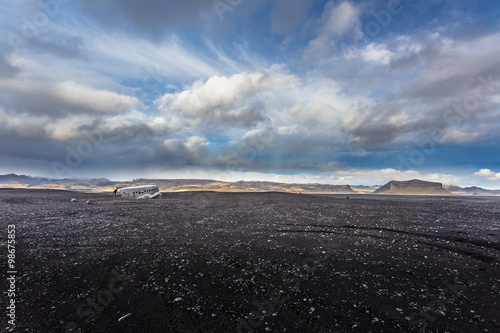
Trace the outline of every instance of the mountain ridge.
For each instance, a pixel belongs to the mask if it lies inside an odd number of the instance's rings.
[[[492,196],[496,196],[500,195],[500,190],[490,190],[484,189],[480,187],[475,186],[467,187],[461,187],[457,185],[444,185],[444,188],[451,192],[451,193],[459,195],[473,195]]]
[[[306,184],[283,183],[263,181],[250,181],[226,182],[214,180],[180,179],[149,179],[141,178],[130,181],[111,181],[105,178],[81,180],[82,179],[73,179],[53,180],[46,178],[40,178],[22,175],[8,174],[10,175],[0,175],[0,187],[32,188],[53,189],[60,189],[91,192],[107,192],[112,191],[117,187],[122,187],[143,185],[153,183],[159,186],[161,191],[169,192],[192,191],[210,191],[233,192],[272,192],[309,193],[356,193],[349,185]]]
[[[0,175],[0,188],[56,189],[89,192],[111,192],[117,187],[122,187],[155,183],[165,192],[198,191],[245,192],[274,192],[304,193],[373,194],[387,194],[456,195],[500,196],[500,190],[488,190],[475,186],[461,188],[457,185],[443,185],[439,183],[422,181],[417,179],[406,181],[391,181],[384,185],[333,185],[314,183],[304,184],[271,182],[273,181],[247,181],[227,182],[210,179],[158,179],[138,178],[131,181],[112,181],[106,178],[90,178],[80,179],[76,178],[54,179],[9,173],[11,174]],[[405,183],[415,186],[426,184],[418,190],[414,191],[408,190],[396,190],[398,183]],[[429,186],[433,186],[437,191],[429,191]],[[440,190],[440,186],[445,192]]]

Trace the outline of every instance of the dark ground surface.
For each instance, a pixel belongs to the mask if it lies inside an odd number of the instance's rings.
[[[500,199],[463,197],[396,197],[369,195],[331,196],[266,193],[194,193],[164,194],[161,200],[114,200],[111,195],[42,190],[0,190],[2,272],[7,273],[7,224],[16,224],[16,262],[18,291],[16,298],[17,332],[183,332],[425,332],[500,332]],[[2,278],[2,309],[7,305],[6,280]],[[1,331],[10,327],[3,313]]]

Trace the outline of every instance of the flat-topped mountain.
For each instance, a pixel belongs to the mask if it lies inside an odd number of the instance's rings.
[[[415,180],[403,181],[391,181],[386,184],[372,193],[379,194],[384,194],[407,195],[451,195],[452,193],[448,191],[444,188],[442,183],[422,181],[423,180],[413,179]]]

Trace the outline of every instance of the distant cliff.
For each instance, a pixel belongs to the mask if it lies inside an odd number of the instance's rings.
[[[373,192],[376,194],[384,194],[407,195],[452,195],[452,193],[443,188],[443,184],[435,182],[430,182],[414,179],[415,180],[403,181],[391,181]]]

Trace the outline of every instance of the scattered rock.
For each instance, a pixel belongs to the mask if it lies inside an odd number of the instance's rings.
[[[132,313],[129,313],[123,316],[118,319],[118,322],[120,322],[126,318],[132,315]]]

